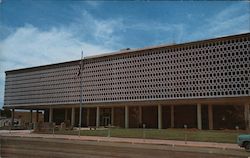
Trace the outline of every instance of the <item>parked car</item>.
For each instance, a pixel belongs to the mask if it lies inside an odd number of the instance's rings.
[[[243,135],[239,135],[237,140],[237,144],[241,147],[243,147],[248,151],[250,151],[250,134],[241,134]]]

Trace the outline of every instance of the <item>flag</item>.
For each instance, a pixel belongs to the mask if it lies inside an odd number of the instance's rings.
[[[81,59],[79,63],[79,66],[78,71],[76,77],[79,77],[81,74],[83,70],[83,51],[81,52],[82,54],[81,55]]]
[[[77,76],[80,76],[81,72],[81,61],[79,64]]]

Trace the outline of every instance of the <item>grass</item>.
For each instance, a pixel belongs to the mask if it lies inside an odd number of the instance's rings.
[[[143,133],[143,129],[110,129],[110,136],[112,137],[133,138],[143,138],[144,135],[146,140],[147,139],[157,139],[178,140],[185,140],[185,133],[187,136],[187,140],[190,141],[201,141],[208,142],[229,143],[236,143],[236,139],[239,134],[248,133],[245,131],[240,131],[240,133],[236,132],[237,131],[222,130],[218,131],[214,130],[210,131],[202,130],[203,131],[189,129],[186,131],[182,129],[164,129],[160,130],[156,129],[145,129]],[[96,130],[81,130],[81,135],[84,136],[98,136],[107,137],[109,133],[107,129],[100,129]],[[78,131],[77,130],[73,130],[71,131],[55,131],[55,134],[78,135]],[[45,133],[52,133],[51,131],[49,132],[42,132]]]

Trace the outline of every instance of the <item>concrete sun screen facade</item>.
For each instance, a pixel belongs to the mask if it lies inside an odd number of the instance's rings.
[[[126,128],[140,128],[143,124],[148,128],[182,128],[186,124],[188,128],[209,129],[233,129],[237,126],[242,129],[248,129],[250,124],[250,33],[242,34],[180,44],[164,45],[139,49],[128,49],[113,53],[83,58],[84,69],[79,75],[79,68],[80,60],[28,68],[15,70],[6,71],[4,108],[11,108],[14,116],[15,109],[44,110],[45,112],[44,121],[60,123],[69,120],[73,126],[78,126],[79,121],[80,87],[80,75],[82,75],[83,81],[83,106],[82,111],[81,126],[105,126],[110,125]]]

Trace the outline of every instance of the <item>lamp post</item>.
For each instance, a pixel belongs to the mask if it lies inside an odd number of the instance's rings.
[[[143,139],[145,142],[146,135],[145,131],[146,125],[147,124],[143,124]]]
[[[237,124],[235,127],[237,133],[236,140],[238,138],[239,134],[239,126]]]
[[[185,144],[187,144],[187,125],[186,124],[184,125],[185,131]]]

